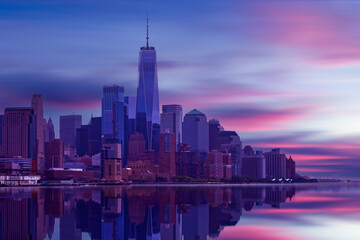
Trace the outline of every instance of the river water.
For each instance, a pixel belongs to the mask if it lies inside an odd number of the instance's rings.
[[[236,239],[256,240],[265,239],[275,240],[322,239],[360,239],[360,185],[350,184],[309,184],[305,185],[243,186],[218,185],[214,186],[199,185],[183,186],[134,186],[120,187],[116,186],[96,187],[32,187],[0,188],[0,240],[53,239],[117,239],[121,240],[136,239],[146,240],[151,239],[171,240]]]

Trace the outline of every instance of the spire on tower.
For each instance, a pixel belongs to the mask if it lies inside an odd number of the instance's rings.
[[[148,25],[148,12],[147,15],[147,38],[146,36],[147,44],[146,46],[148,50],[149,47],[149,42],[148,44],[149,37],[148,28],[149,30]]]

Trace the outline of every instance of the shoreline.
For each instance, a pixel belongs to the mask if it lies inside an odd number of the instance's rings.
[[[222,182],[214,183],[153,183],[123,183],[119,184],[105,183],[90,183],[68,184],[52,184],[28,185],[6,186],[0,186],[0,189],[12,188],[31,187],[35,188],[58,187],[92,187],[96,188],[101,187],[121,187],[125,188],[140,187],[190,187],[188,188],[195,187],[297,187],[302,186],[306,187],[311,186],[360,186],[360,182],[348,182],[342,181],[340,182],[334,182],[298,183],[220,183]]]

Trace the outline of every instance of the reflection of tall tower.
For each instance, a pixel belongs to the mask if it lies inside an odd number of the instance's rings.
[[[152,149],[158,152],[159,146],[160,120],[159,109],[159,97],[158,86],[157,69],[156,52],[154,47],[149,46],[148,39],[149,39],[147,30],[147,42],[146,46],[142,47],[139,54],[139,66],[138,64],[139,79],[137,91],[136,114],[136,131],[144,135],[146,141],[147,149]],[[148,24],[147,29],[148,31]]]

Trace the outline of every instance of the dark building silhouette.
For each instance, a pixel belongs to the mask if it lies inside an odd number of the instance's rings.
[[[85,155],[92,156],[101,152],[101,117],[92,117],[89,124],[87,125],[81,125],[81,127],[77,129],[76,130],[76,151],[78,156],[83,156]]]
[[[88,155],[88,143],[89,139],[90,125],[81,125],[81,127],[77,129],[76,130],[76,151],[77,155],[81,157],[81,156]]]
[[[45,143],[45,170],[47,170],[51,168],[64,168],[64,142],[59,139],[54,139],[53,141]]]
[[[89,131],[88,136],[88,149],[87,151],[89,156],[92,156],[101,152],[101,117],[92,117],[91,119]]]
[[[81,126],[82,120],[82,116],[80,115],[68,115],[64,116],[60,116],[60,139],[64,142],[65,150],[65,155],[71,155],[69,156],[75,155],[76,149],[76,129],[80,128]]]
[[[45,138],[45,142],[50,142],[55,139],[55,135],[54,126],[51,118],[49,118],[48,122],[44,128],[45,128],[45,135],[44,133]]]
[[[264,155],[260,152],[255,153],[251,146],[245,146],[243,151],[242,164],[242,176],[246,176],[255,179],[265,178],[265,160]]]
[[[209,120],[209,151],[215,150],[219,150],[220,146],[219,146],[217,137],[221,130],[221,126],[218,120],[214,119],[210,119],[212,120]]]
[[[2,138],[1,155],[7,157],[11,157],[18,156],[26,158],[36,158],[36,119],[33,108],[5,108],[4,115],[2,121]]]
[[[43,126],[44,122],[43,115],[43,103],[42,99],[41,94],[33,94],[31,104],[32,109],[34,109],[35,118],[36,124],[36,148],[37,157],[39,158],[43,158],[44,156],[44,135]],[[42,163],[41,159],[38,159],[38,165],[37,163],[38,171],[42,171],[44,167]]]
[[[291,156],[290,157],[286,159],[286,178],[290,178],[291,179],[295,178],[296,172],[296,164],[294,160],[293,160]]]
[[[235,131],[222,131],[218,134],[217,139],[218,149],[216,150],[225,150],[231,153],[232,159],[233,176],[241,176],[241,171],[242,161],[241,163],[242,155],[242,143],[239,136],[238,135]]]
[[[277,178],[277,179],[286,177],[286,158],[285,154],[280,153],[280,149],[272,149],[271,152],[267,152],[264,154],[265,158],[266,172],[266,178]]]

